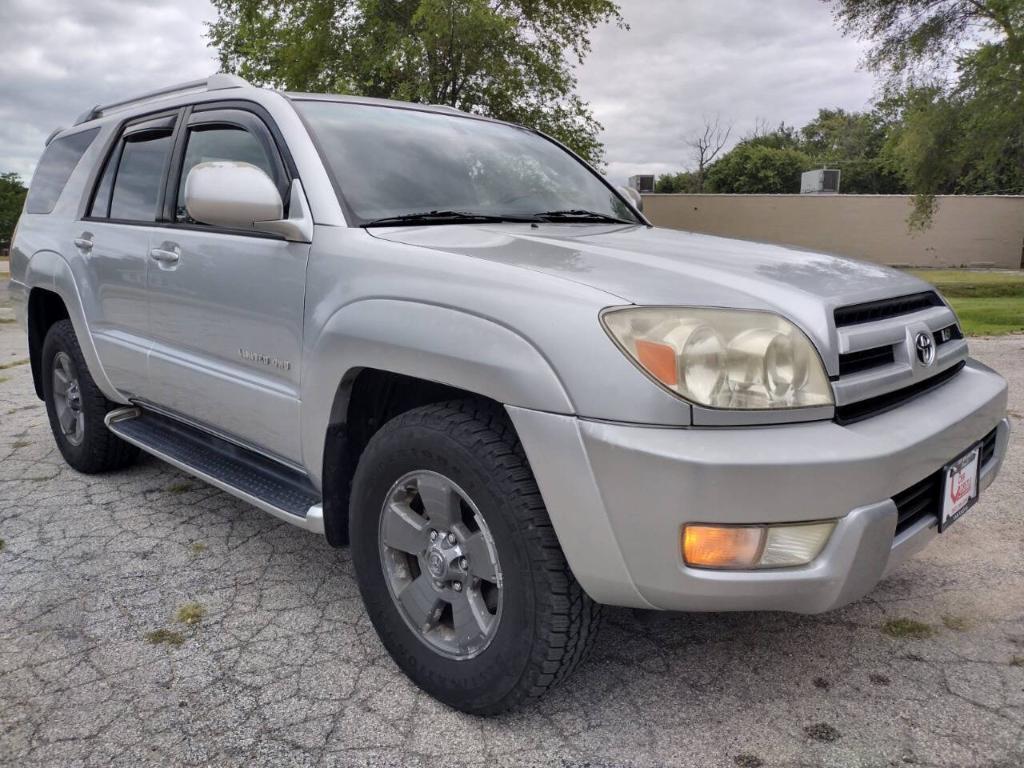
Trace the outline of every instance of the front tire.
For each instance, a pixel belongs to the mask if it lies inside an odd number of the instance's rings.
[[[402,670],[423,690],[450,706],[470,714],[496,714],[538,697],[566,677],[588,654],[600,625],[601,611],[576,582],[566,562],[521,446],[504,412],[489,404],[466,400],[421,407],[392,419],[370,440],[355,473],[350,507],[352,555],[359,587],[370,618],[387,650]]]
[[[91,377],[71,322],[65,319],[52,324],[43,342],[41,368],[44,398],[52,432],[60,452],[71,467],[87,475],[124,468],[134,462],[139,454],[138,448],[121,440],[108,430],[104,422],[105,415],[116,406],[105,398]]]

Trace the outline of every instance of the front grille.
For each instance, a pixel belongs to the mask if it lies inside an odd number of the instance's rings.
[[[931,307],[938,307],[945,306],[938,295],[933,290],[905,296],[862,303],[839,308],[835,310],[834,315],[836,327],[842,327],[875,321],[912,313]]]
[[[927,516],[937,517],[939,513],[942,488],[942,470],[936,472],[893,497],[894,502],[898,511],[898,520],[896,530],[897,536],[919,520]]]
[[[940,346],[955,340],[959,340],[963,338],[963,334],[956,323],[941,329],[934,334],[936,345]]]
[[[993,430],[983,440],[980,456],[980,462],[981,466],[985,466],[993,457],[996,449],[997,434],[997,430]]]
[[[836,407],[836,423],[844,425],[853,423],[885,412],[895,408],[910,400],[928,392],[947,382],[963,369],[965,360],[932,377],[909,386],[856,402]]]
[[[840,307],[834,310],[835,344],[839,351],[837,376],[832,377],[836,406],[836,422],[847,424],[883,413],[929,391],[953,378],[962,369],[967,357],[967,346],[954,314],[935,291],[923,292]],[[934,340],[934,360],[922,365],[916,341],[923,332]]]
[[[896,530],[897,536],[925,517],[939,518],[943,479],[943,470],[941,469],[892,497],[898,511],[898,520]],[[980,468],[984,468],[994,455],[998,430],[994,429],[983,438],[979,460]]]
[[[893,363],[895,359],[892,344],[855,352],[839,354],[839,376],[845,376]]]

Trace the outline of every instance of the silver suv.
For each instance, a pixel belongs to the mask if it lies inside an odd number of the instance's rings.
[[[556,141],[531,130],[442,107],[258,89],[228,74],[93,109],[49,140],[13,241],[11,291],[28,335],[34,384],[68,464],[87,474],[124,467],[143,449],[287,522],[351,547],[356,576],[370,618],[395,662],[430,695],[466,712],[495,713],[540,695],[583,660],[598,631],[602,604],[683,611],[781,610],[815,614],[854,601],[968,510],[998,473],[1008,442],[1005,381],[970,357],[954,312],[926,283],[883,267],[788,248],[652,228],[632,200]]]

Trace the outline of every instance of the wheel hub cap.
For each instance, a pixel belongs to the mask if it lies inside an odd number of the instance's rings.
[[[76,446],[81,444],[84,438],[84,416],[81,390],[76,368],[68,354],[62,351],[54,355],[52,376],[53,384],[53,404],[56,418],[62,434],[69,443]]]
[[[396,608],[419,639],[441,655],[456,659],[472,658],[488,646],[497,629],[502,606],[502,579],[495,546],[489,528],[479,511],[465,493],[451,480],[434,472],[418,471],[404,476],[390,490],[382,511],[380,526],[380,554],[383,571]]]

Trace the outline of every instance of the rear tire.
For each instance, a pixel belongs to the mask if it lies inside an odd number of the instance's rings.
[[[600,624],[602,609],[585,594],[568,567],[519,441],[503,410],[489,404],[468,400],[425,406],[397,416],[373,436],[361,458],[354,477],[350,509],[352,553],[358,584],[370,618],[389,654],[416,685],[440,701],[469,714],[494,715],[536,698],[567,677],[590,652]],[[464,609],[466,594],[473,595],[474,617],[483,629],[467,634]],[[398,592],[419,585],[415,598],[398,599]],[[389,517],[395,504],[404,511],[397,517]],[[437,506],[440,497],[455,501]],[[481,534],[491,544],[481,547]]]
[[[52,324],[43,342],[41,368],[44,398],[51,428],[59,450],[68,464],[79,472],[93,474],[124,468],[133,463],[139,455],[139,449],[118,438],[108,430],[104,422],[105,414],[118,406],[105,398],[90,375],[71,322],[65,319]]]

